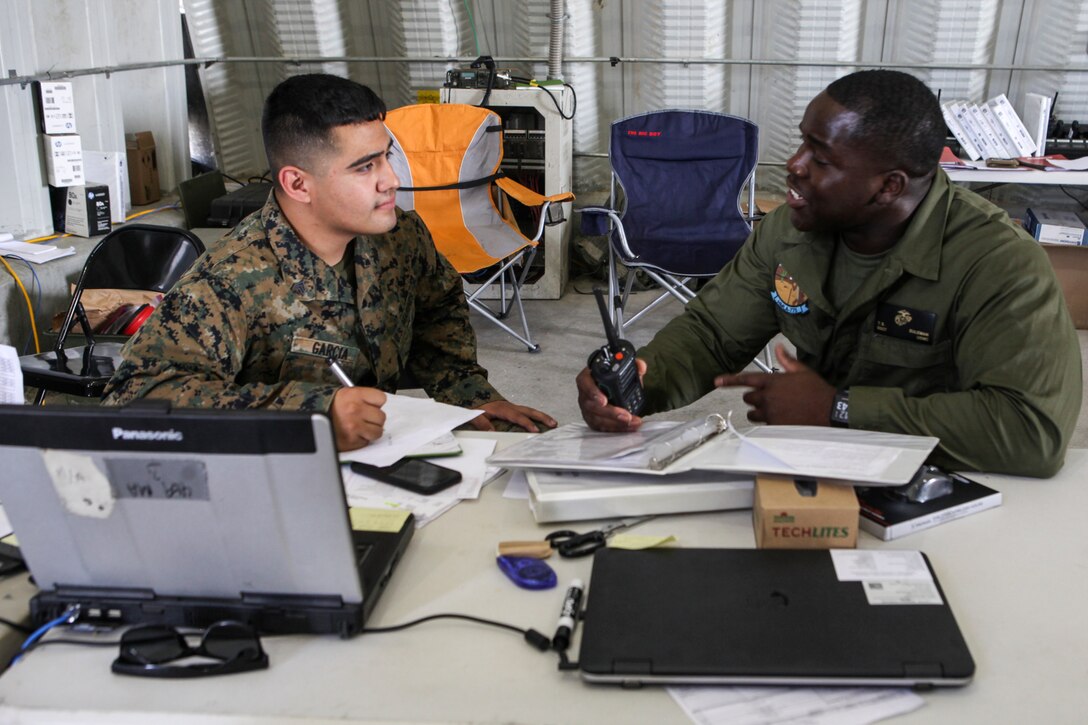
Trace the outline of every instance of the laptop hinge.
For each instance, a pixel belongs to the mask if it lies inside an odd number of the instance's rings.
[[[303,595],[276,593],[254,592],[241,592],[242,603],[247,605],[289,609],[306,607],[336,609],[343,608],[344,602],[340,595]]]
[[[943,667],[940,663],[926,662],[910,662],[903,664],[903,670],[904,676],[908,678],[927,679],[938,679],[944,677],[944,671]]]

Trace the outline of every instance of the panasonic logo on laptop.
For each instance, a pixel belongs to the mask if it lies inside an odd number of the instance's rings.
[[[182,432],[174,429],[162,430],[149,430],[127,429],[119,427],[113,427],[111,432],[114,440],[137,441],[166,441],[179,442],[183,441],[184,437]]]

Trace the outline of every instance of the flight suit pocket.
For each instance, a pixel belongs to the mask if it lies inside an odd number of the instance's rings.
[[[874,334],[858,353],[862,379],[857,384],[902,388],[907,396],[914,396],[952,389],[955,382],[955,364],[951,340],[947,340],[931,345]]]

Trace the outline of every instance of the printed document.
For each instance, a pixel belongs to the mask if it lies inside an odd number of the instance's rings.
[[[447,434],[456,427],[482,414],[480,410],[471,410],[434,401],[430,399],[390,394],[382,408],[387,416],[382,437],[363,448],[339,453],[340,463],[356,461],[376,466],[388,466],[432,441]]]
[[[17,351],[14,347],[6,345],[0,345],[0,403],[9,404],[25,404],[23,385],[23,379]]]

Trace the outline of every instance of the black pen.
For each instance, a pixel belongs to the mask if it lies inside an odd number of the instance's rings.
[[[354,387],[354,384],[337,362],[336,359],[332,357],[325,358],[329,366],[341,384],[345,387]]]
[[[581,599],[583,594],[584,584],[581,579],[573,579],[563,601],[557,628],[552,640],[552,648],[558,651],[564,651],[569,647],[571,636],[575,628]]]

